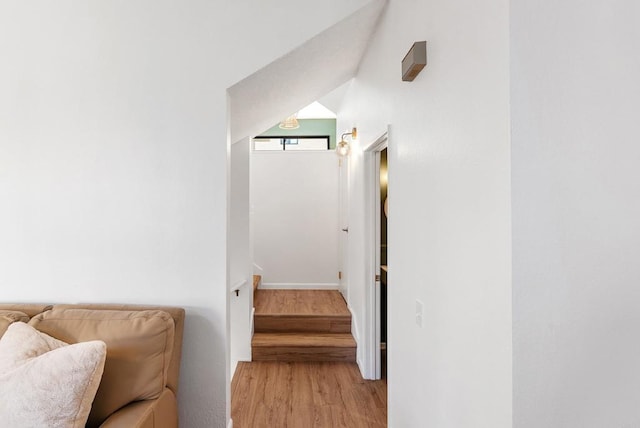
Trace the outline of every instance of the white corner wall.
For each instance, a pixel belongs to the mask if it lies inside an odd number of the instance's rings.
[[[287,288],[338,289],[338,235],[339,195],[338,180],[339,174],[338,159],[334,151],[320,152],[251,152],[251,219],[254,263],[261,268],[262,288]]]
[[[238,361],[251,361],[251,354],[253,294],[253,277],[250,244],[250,156],[251,139],[247,137],[232,145],[230,151],[229,194],[229,212],[227,234],[228,268],[229,284],[232,291],[229,299],[230,361],[230,377],[233,378]]]
[[[521,428],[582,427],[634,427],[640,424],[640,262],[640,198],[640,95],[639,4],[635,1],[516,1],[512,3],[511,40],[513,203],[513,271],[514,427]]]
[[[505,0],[465,1],[457,2],[390,2],[338,116],[338,131],[358,126],[360,149],[384,133],[389,123],[389,188],[388,259],[389,271],[388,374],[390,427],[504,428],[512,425],[511,272],[509,110],[509,2]],[[364,313],[363,206],[363,170],[361,150],[355,150],[351,157],[348,296],[359,326],[365,322]],[[414,41],[428,40],[428,65],[412,84],[401,81],[400,62]],[[415,299],[424,302],[424,328],[415,326]]]
[[[0,2],[0,217],[0,300],[19,302],[114,302],[177,305],[187,309],[179,402],[182,428],[223,427],[227,424],[229,366],[226,353],[228,311],[226,249],[228,130],[226,89],[286,53],[366,4],[366,0],[328,0],[321,2],[292,0],[219,2],[152,0],[121,2],[29,1]]]

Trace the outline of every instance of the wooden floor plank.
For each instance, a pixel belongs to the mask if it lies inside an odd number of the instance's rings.
[[[386,408],[387,386],[385,380],[375,381],[366,381],[361,378],[357,365],[353,363],[326,363],[240,362],[233,378],[232,387],[231,411],[235,428],[361,428],[371,428],[386,427],[387,412]]]

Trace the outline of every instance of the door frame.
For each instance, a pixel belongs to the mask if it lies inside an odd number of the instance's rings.
[[[349,164],[348,159],[340,159],[339,160],[339,182],[338,222],[340,230],[338,232],[338,258],[339,262],[338,267],[338,288],[345,301],[349,302],[348,289],[348,257],[349,237],[348,233],[349,215]]]
[[[364,354],[363,352],[366,379],[381,379],[381,352],[380,348],[381,332],[381,308],[380,285],[376,278],[380,276],[380,226],[381,222],[380,205],[380,152],[389,147],[389,126],[386,132],[379,137],[363,150],[365,174],[364,188],[365,192],[365,216],[364,220],[365,240],[365,305]]]

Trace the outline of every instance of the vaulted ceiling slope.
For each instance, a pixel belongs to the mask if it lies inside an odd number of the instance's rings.
[[[232,143],[248,136],[256,135],[269,128],[282,119],[342,85],[350,79],[354,77],[387,0],[372,0],[363,7],[337,23],[228,89],[230,104],[230,137]]]

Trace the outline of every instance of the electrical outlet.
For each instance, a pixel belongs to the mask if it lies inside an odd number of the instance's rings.
[[[424,326],[423,325],[423,304],[420,300],[416,300],[416,309],[415,316],[416,324],[420,327]]]

